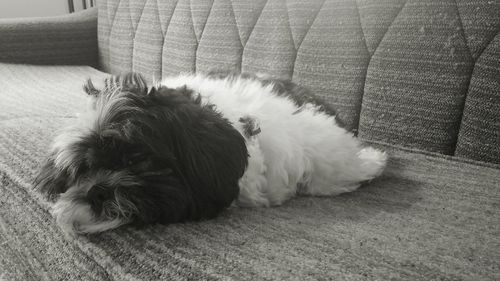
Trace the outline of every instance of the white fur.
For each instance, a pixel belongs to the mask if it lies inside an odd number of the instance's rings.
[[[120,195],[120,193],[115,191],[115,200],[109,201],[110,205],[103,209],[102,214],[96,214],[92,211],[89,203],[81,199],[85,199],[90,187],[94,186],[96,182],[106,183],[112,185],[114,180],[126,185],[134,185],[135,183],[127,174],[119,172],[100,172],[96,176],[83,184],[78,182],[59,197],[57,201],[52,207],[51,211],[57,222],[65,232],[72,233],[92,233],[101,232],[116,228],[131,221],[130,212],[135,206]],[[106,180],[99,180],[100,178]]]
[[[200,94],[203,102],[215,104],[218,110],[243,134],[243,129],[238,121],[240,117],[248,115],[257,118],[262,132],[246,140],[250,158],[248,167],[240,182],[240,195],[235,204],[241,206],[268,206],[279,205],[298,193],[302,194],[326,196],[352,191],[359,187],[361,182],[370,180],[379,175],[385,166],[387,158],[385,153],[370,147],[363,148],[360,142],[353,135],[337,125],[334,117],[317,111],[313,105],[304,106],[300,112],[292,100],[274,94],[272,85],[263,86],[260,82],[252,79],[215,79],[202,75],[185,74],[164,79],[161,84],[171,88],[186,86]]]
[[[85,197],[86,189],[82,189],[78,187],[74,186],[63,193],[57,202],[52,206],[52,214],[56,219],[57,223],[61,226],[64,231],[70,233],[90,233],[101,232],[116,228],[128,222],[125,218],[120,218],[117,214],[111,218],[106,217],[105,219],[97,217],[91,209],[90,205],[79,199]]]
[[[246,138],[249,160],[247,169],[239,182],[240,194],[234,205],[245,207],[266,207],[278,205],[297,194],[326,196],[352,191],[359,187],[360,182],[372,179],[381,174],[387,160],[385,153],[370,147],[363,148],[358,140],[351,134],[337,125],[334,117],[320,112],[312,105],[306,105],[300,109],[288,98],[280,97],[273,93],[273,85],[264,86],[258,81],[250,79],[214,79],[201,75],[185,75],[167,78],[160,83],[171,88],[186,86],[201,95],[203,103],[215,104],[217,109],[227,118],[240,133],[245,136],[243,124],[239,122],[240,117],[250,116],[256,120],[260,127],[260,133]],[[117,194],[108,212],[97,215],[93,213],[88,203],[79,199],[85,196],[93,182],[87,182],[70,187],[58,200],[52,209],[53,214],[64,230],[71,233],[90,233],[104,231],[115,228],[130,221],[128,210],[133,209],[133,205]],[[56,168],[74,168],[72,145],[86,135],[100,127],[106,117],[123,105],[122,99],[113,96],[120,92],[117,88],[114,93],[107,98],[97,100],[91,99],[88,111],[80,114],[74,124],[56,137],[52,147]],[[102,175],[103,178],[133,185],[132,180],[125,181],[127,174],[117,173]]]

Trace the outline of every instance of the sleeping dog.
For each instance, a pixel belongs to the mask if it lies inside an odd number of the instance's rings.
[[[103,89],[97,89],[89,79],[84,88],[90,99],[88,110],[77,117],[72,125],[62,130],[53,142],[50,152],[35,182],[35,187],[55,201],[52,212],[63,229],[72,233],[92,233],[105,231],[126,224],[144,225],[158,223],[166,224],[184,221],[212,218],[231,205],[247,207],[265,207],[279,205],[297,194],[328,196],[353,191],[363,182],[380,175],[388,159],[385,153],[370,147],[364,147],[351,133],[344,129],[334,110],[313,93],[289,80],[260,75],[214,72],[207,74],[190,74],[168,77],[156,85],[148,86],[144,78],[136,72],[106,79]]]

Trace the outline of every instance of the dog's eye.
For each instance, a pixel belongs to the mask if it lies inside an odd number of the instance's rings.
[[[144,161],[145,157],[141,154],[140,153],[136,153],[129,156],[129,157],[125,159],[125,163],[130,166],[136,165],[137,164],[143,161]]]
[[[137,158],[130,158],[126,159],[126,161],[127,165],[131,166],[137,164],[139,162]]]

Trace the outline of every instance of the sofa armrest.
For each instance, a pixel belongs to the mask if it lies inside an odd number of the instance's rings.
[[[38,18],[0,19],[0,62],[11,63],[56,65],[84,65],[97,66],[97,8],[93,8],[80,12],[62,16]]]

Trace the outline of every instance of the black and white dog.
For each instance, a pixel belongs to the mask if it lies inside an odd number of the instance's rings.
[[[225,73],[189,74],[166,78],[158,85],[150,88],[139,74],[132,74],[106,79],[104,89],[96,89],[90,80],[84,88],[91,98],[89,109],[78,116],[73,125],[65,129],[55,138],[50,153],[35,182],[37,187],[55,201],[53,213],[61,227],[69,232],[86,233],[100,232],[130,223],[138,225],[157,223],[163,224],[214,217],[232,204],[246,207],[279,205],[296,194],[319,195],[334,195],[355,190],[361,182],[372,179],[381,173],[387,160],[386,154],[371,147],[363,147],[355,137],[340,126],[332,109],[305,89],[287,80],[273,78],[263,75],[245,75]]]

